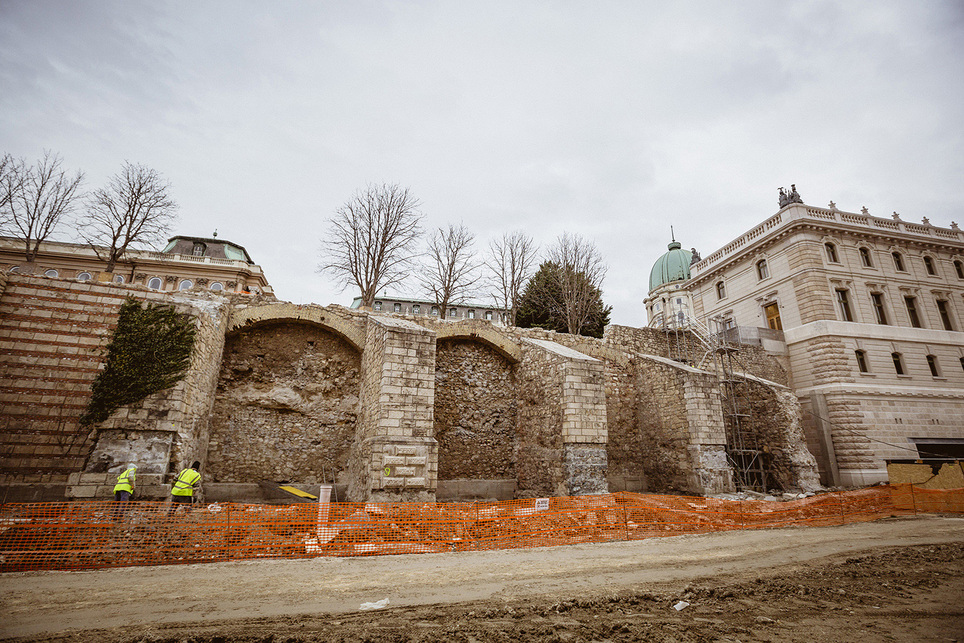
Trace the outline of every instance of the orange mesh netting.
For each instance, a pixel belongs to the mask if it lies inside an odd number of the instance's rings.
[[[855,491],[823,494],[789,502],[723,500],[710,498],[630,493],[478,503],[350,503],[275,505],[211,504],[179,507],[173,515],[167,503],[74,502],[0,505],[0,571],[68,569],[203,562],[276,557],[348,556],[518,548],[612,541],[740,529],[837,525],[891,516],[924,513],[964,513],[964,490],[925,490],[908,485],[872,487]]]

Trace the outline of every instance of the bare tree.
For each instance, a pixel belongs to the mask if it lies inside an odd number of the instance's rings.
[[[371,307],[378,292],[404,280],[416,254],[416,243],[421,233],[420,223],[422,216],[418,209],[420,203],[407,189],[395,184],[370,185],[356,193],[351,199],[338,209],[330,221],[327,237],[323,242],[323,251],[328,260],[319,266],[320,271],[329,273],[345,286],[354,285],[359,289],[363,306]]]
[[[5,226],[7,222],[7,205],[11,199],[11,195],[15,188],[7,189],[8,181],[8,177],[13,181],[15,186],[19,181],[19,176],[13,174],[16,169],[16,160],[8,153],[0,157],[0,226]]]
[[[509,233],[504,233],[502,237],[490,243],[486,264],[490,272],[490,282],[497,305],[507,312],[507,322],[515,326],[520,301],[526,281],[531,277],[537,258],[537,248],[532,238],[519,231]]]
[[[595,245],[579,236],[563,233],[548,251],[546,260],[556,268],[551,272],[554,283],[542,289],[541,295],[544,304],[554,316],[565,321],[569,334],[580,334],[585,326],[597,320],[596,317],[603,313],[598,305],[602,284],[608,269]]]
[[[78,171],[75,175],[69,175],[61,166],[63,161],[56,155],[46,150],[43,158],[34,166],[28,166],[24,160],[15,161],[9,158],[10,168],[4,172],[0,186],[0,200],[3,204],[5,228],[22,239],[24,243],[26,261],[32,264],[38,252],[40,244],[46,240],[65,216],[71,212],[78,197],[83,180],[83,173]]]
[[[170,185],[154,170],[143,165],[125,162],[120,172],[111,177],[106,186],[93,192],[87,199],[88,211],[80,227],[80,232],[85,241],[92,247],[100,259],[106,262],[106,272],[113,272],[116,264],[131,246],[155,244],[163,239],[165,233],[169,231],[177,216],[177,204],[169,195]]]
[[[462,302],[473,293],[473,289],[480,277],[474,251],[474,235],[461,224],[457,227],[449,225],[447,229],[439,228],[434,230],[429,240],[426,255],[426,268],[421,277],[422,287],[438,305],[440,317],[444,319],[449,308]]]

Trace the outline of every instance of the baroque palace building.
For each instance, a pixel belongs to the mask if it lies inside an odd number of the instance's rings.
[[[785,352],[791,387],[801,402],[808,447],[817,458],[823,484],[846,486],[865,485],[887,480],[887,460],[964,458],[964,234],[954,222],[947,228],[933,226],[925,217],[921,225],[903,221],[896,212],[890,219],[838,210],[832,202],[827,209],[808,205],[787,198],[775,215],[689,267],[688,280],[673,284],[675,297],[684,302],[691,296],[695,318],[711,330],[740,329],[746,335],[770,338],[769,346]],[[651,321],[660,319],[652,307],[658,300],[652,282],[649,303]],[[785,344],[771,340],[782,332]]]
[[[30,273],[55,278],[101,281],[142,285],[157,291],[172,291],[196,289],[216,291],[272,295],[273,291],[260,266],[255,264],[243,246],[221,239],[184,236],[173,236],[162,251],[128,250],[117,263],[112,273],[105,273],[106,261],[89,245],[50,241],[42,242],[33,263],[25,262],[24,240],[0,236],[0,270],[6,273]]]

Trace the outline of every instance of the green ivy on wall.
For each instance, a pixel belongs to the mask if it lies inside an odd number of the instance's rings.
[[[195,327],[192,317],[177,313],[172,306],[153,304],[143,305],[136,299],[128,297],[120,309],[118,322],[109,345],[105,368],[96,378],[92,386],[92,396],[86,412],[80,419],[83,426],[105,421],[117,408],[137,402],[154,393],[172,386],[183,378],[188,367],[194,343]]]

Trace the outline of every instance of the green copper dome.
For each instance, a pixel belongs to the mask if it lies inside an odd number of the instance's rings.
[[[690,279],[690,265],[692,258],[692,252],[681,248],[681,244],[675,240],[668,244],[668,251],[655,262],[651,271],[649,283],[650,292],[665,284],[672,282]]]

